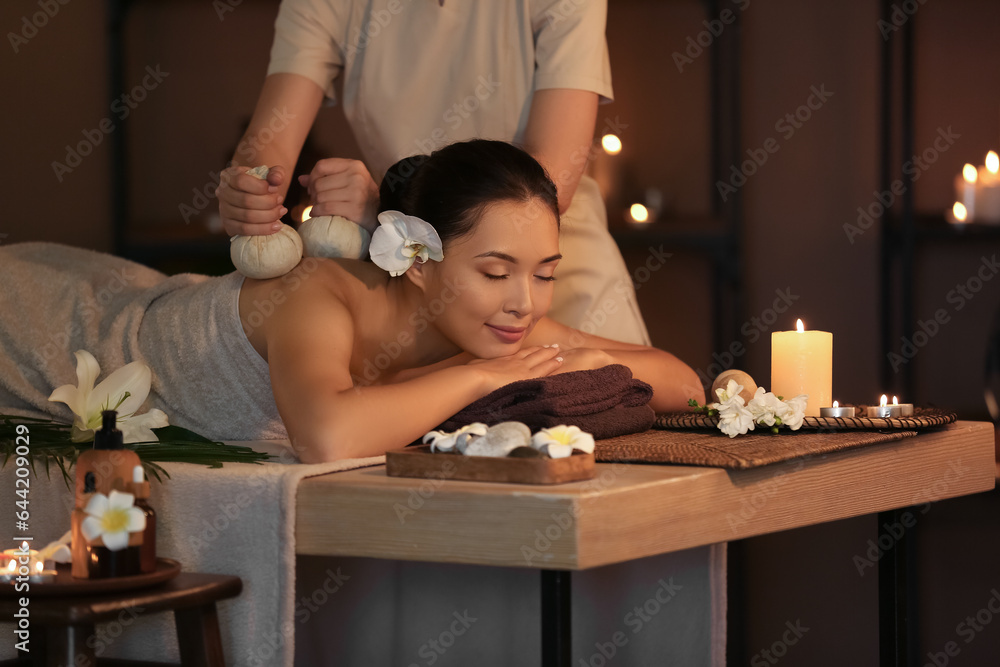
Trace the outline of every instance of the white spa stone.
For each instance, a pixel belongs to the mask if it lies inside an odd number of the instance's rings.
[[[298,231],[302,239],[305,256],[311,257],[361,259],[367,255],[372,235],[367,229],[341,216],[320,216],[307,219],[299,227]]]
[[[235,268],[246,277],[257,279],[268,279],[286,274],[298,264],[303,255],[303,245],[298,233],[285,224],[282,229],[272,234],[247,236],[237,235],[231,238],[230,256]],[[270,170],[267,166],[262,165],[249,170],[245,173],[264,180]]]
[[[472,456],[506,457],[510,452],[518,447],[530,445],[531,435],[530,429],[524,424],[519,422],[503,422],[490,427],[487,431],[485,436],[477,438],[466,446],[464,454]]]

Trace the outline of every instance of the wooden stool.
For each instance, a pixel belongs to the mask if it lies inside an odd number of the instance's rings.
[[[221,667],[225,665],[215,603],[219,600],[238,596],[243,588],[240,578],[235,576],[191,573],[182,573],[163,584],[151,588],[100,595],[55,597],[32,597],[30,603],[30,656],[0,662],[0,666],[69,667],[105,665],[164,665],[164,663],[95,659],[95,649],[99,642],[89,641],[94,634],[96,623],[115,620],[122,621],[152,612],[173,610],[174,614],[182,665],[196,667]],[[16,598],[2,598],[0,602],[0,618],[7,622],[19,607]]]

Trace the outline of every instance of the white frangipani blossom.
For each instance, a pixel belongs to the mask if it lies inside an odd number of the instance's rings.
[[[130,533],[145,530],[146,519],[141,509],[134,506],[134,495],[112,490],[108,496],[96,492],[90,499],[84,510],[88,516],[81,522],[81,530],[87,541],[91,542],[100,537],[109,551],[117,551],[127,547]]]
[[[577,449],[592,454],[596,445],[592,434],[582,431],[579,427],[572,425],[558,425],[553,427],[543,428],[532,436],[532,446],[553,458],[561,458],[570,456],[573,450]]]
[[[431,443],[431,452],[450,452],[457,447],[459,452],[464,453],[466,445],[475,438],[485,436],[488,429],[487,424],[476,422],[462,427],[451,433],[435,430],[429,432],[423,436],[422,443]]]

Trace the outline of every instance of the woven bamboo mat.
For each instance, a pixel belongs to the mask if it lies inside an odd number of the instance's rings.
[[[838,431],[843,430],[918,430],[940,426],[956,421],[957,414],[933,408],[915,407],[913,416],[902,418],[869,418],[865,416],[859,416],[852,418],[839,418],[805,417],[800,430]],[[659,413],[654,424],[654,428],[665,429],[713,429],[717,431],[718,418],[692,412]],[[866,406],[857,406],[856,415],[866,415]],[[789,432],[783,428],[782,434]]]
[[[798,458],[816,456],[839,451],[899,440],[917,435],[917,431],[899,429],[888,432],[853,430],[830,432],[783,431],[777,435],[767,432],[761,434],[751,433],[731,438],[716,430],[667,430],[653,428],[647,432],[596,441],[595,456],[597,462],[659,463],[720,467],[730,469],[747,469]]]

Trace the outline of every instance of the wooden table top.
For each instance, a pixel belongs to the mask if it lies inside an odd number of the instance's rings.
[[[743,471],[684,466],[629,464],[597,464],[597,477],[591,481],[545,486],[386,477],[383,465],[305,479],[297,487],[296,546],[298,554],[362,556],[395,559],[576,570],[799,527],[994,489],[996,471],[993,424],[961,421],[913,438]]]

